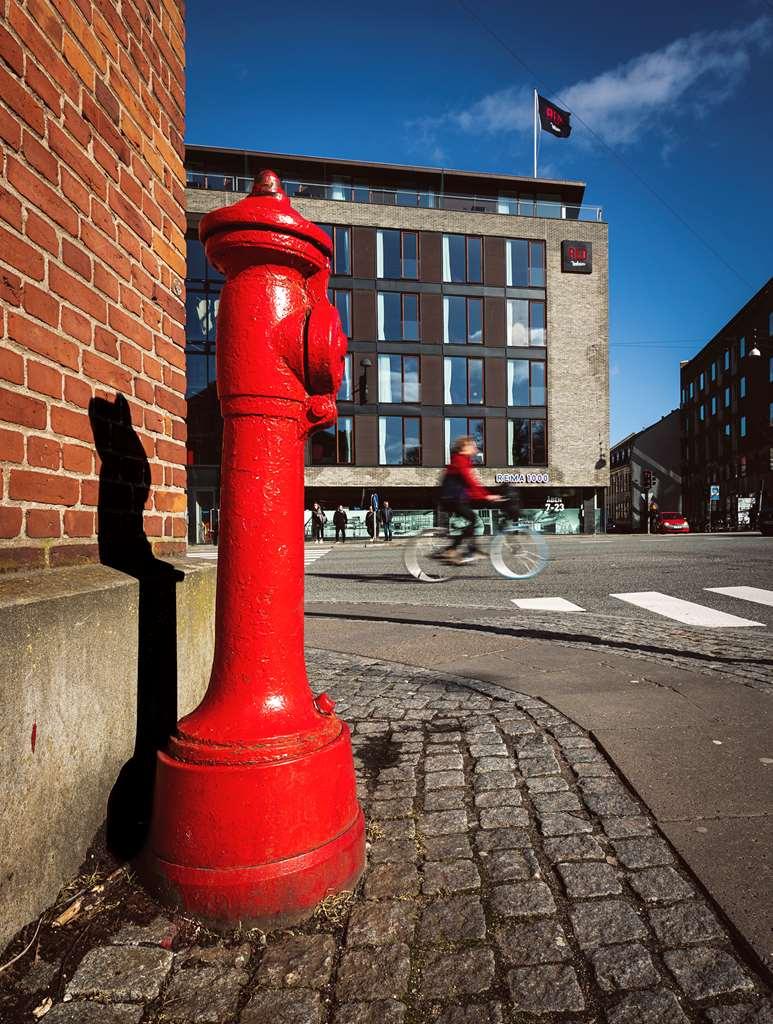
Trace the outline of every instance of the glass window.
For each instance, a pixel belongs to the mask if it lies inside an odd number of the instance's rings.
[[[773,382],[773,356],[769,356],[769,382]]]
[[[351,319],[351,292],[348,290],[339,290],[337,289],[333,291],[331,299],[338,312],[343,332],[347,338],[351,338],[352,334]]]
[[[747,391],[747,384],[746,377],[744,376],[739,379],[739,394],[740,398],[745,398]]]
[[[692,399],[694,398],[694,381],[690,381],[689,384],[689,398]]]
[[[388,292],[378,292],[377,297],[377,327],[379,340],[419,340],[420,333],[419,316],[419,296],[412,293]]]
[[[703,403],[701,403],[699,407],[699,418],[701,421],[705,420],[705,408]]]
[[[416,279],[418,275],[418,236],[415,232],[393,229],[377,230],[376,239],[376,249],[377,277],[383,279],[398,279],[403,278]]]
[[[769,425],[773,426],[773,402],[769,402]]]
[[[187,352],[186,357],[186,400],[206,390],[208,386],[215,381],[216,375],[215,359],[213,355],[197,352]]]
[[[447,283],[482,283],[482,238],[474,236],[468,237],[464,235],[451,234],[443,236],[443,281]]]
[[[344,358],[344,371],[342,381],[337,396],[337,401],[351,401],[353,396],[352,381],[352,355],[347,353]]]
[[[745,437],[747,433],[747,420],[746,416],[740,416],[740,436]]]
[[[458,296],[444,296],[444,342],[449,343],[462,344],[466,343],[481,344],[483,340],[483,303],[481,299]]]
[[[723,366],[724,370],[730,370],[730,354],[729,349],[725,349],[723,356]]]
[[[739,357],[741,358],[745,357],[746,353],[746,339],[742,336],[739,341]]]
[[[514,406],[527,406],[529,402],[529,361],[525,359],[508,360],[508,404]]]
[[[378,396],[379,402],[388,403],[418,403],[420,399],[420,364],[419,357],[413,356],[404,356],[378,355]]]
[[[682,406],[685,405],[686,401],[686,394],[685,389],[683,386],[681,389],[681,398],[680,403]]]
[[[724,392],[724,407],[726,408],[730,407],[732,398],[732,391],[730,387],[725,387]]]
[[[545,316],[545,303],[541,301],[518,299],[507,299],[507,345],[522,347],[535,346],[544,347],[546,343]]]
[[[547,461],[546,454],[546,428],[544,419],[535,419],[517,418],[508,420],[509,446],[508,444],[509,464],[514,466],[525,465],[545,465]]]
[[[332,273],[338,275],[351,275],[351,251],[350,228],[337,225],[321,224],[317,225],[328,234],[333,245],[333,252]]]
[[[717,365],[716,361],[712,361],[710,368],[711,382],[716,381],[717,375]]]
[[[703,391],[705,388],[705,374],[702,372],[700,372],[699,377],[699,384],[698,386],[700,391]]]
[[[338,418],[337,423],[312,434],[310,441],[310,455],[312,465],[319,465],[352,464],[354,459],[353,454],[353,417],[344,416]]]
[[[714,394],[711,397],[711,415],[716,415],[717,411],[717,398]]]
[[[450,461],[452,444],[458,437],[470,436],[475,439],[478,449],[477,464],[485,464],[485,421],[481,418],[451,417],[445,419],[445,456],[446,462]]]
[[[545,287],[545,241],[531,241],[523,239],[511,239],[506,241],[506,282],[508,286],[521,287]]]
[[[732,428],[730,423],[726,423],[724,426],[724,437],[731,437],[732,433]]]
[[[186,297],[186,335],[189,343],[194,342],[215,341],[216,329],[216,321],[220,298],[219,294],[204,293],[200,291],[188,290]]]
[[[188,279],[202,281],[206,279],[206,268],[207,262],[205,257],[203,245],[198,239],[186,239],[187,258],[186,275]]]
[[[530,363],[530,389],[529,393],[530,405],[544,406],[546,403],[546,398],[545,375],[546,365],[544,361],[531,360]]]
[[[462,357],[446,357],[444,361],[445,379],[444,402],[449,405],[483,404],[484,398],[483,375],[483,359],[466,359]]]
[[[379,416],[379,460],[381,465],[420,465],[421,459],[421,425],[419,417]]]

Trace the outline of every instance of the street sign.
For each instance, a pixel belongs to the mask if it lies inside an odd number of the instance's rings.
[[[712,484],[710,487],[710,501],[719,501],[720,497],[720,487],[716,484]]]

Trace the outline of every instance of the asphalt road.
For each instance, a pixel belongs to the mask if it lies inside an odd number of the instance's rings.
[[[705,588],[746,587],[768,591],[767,599],[773,603],[773,539],[750,535],[718,534],[681,537],[626,535],[603,537],[561,537],[548,539],[550,562],[541,575],[529,581],[508,581],[497,575],[486,560],[468,568],[463,577],[440,584],[422,584],[406,574],[402,564],[403,549],[400,543],[365,545],[361,542],[319,546],[319,558],[315,546],[307,546],[306,602],[311,603],[335,602],[480,609],[510,610],[514,617],[529,617],[534,614],[514,606],[511,601],[532,598],[563,598],[588,613],[657,624],[675,620],[610,595],[653,592],[762,624],[743,628],[750,632],[773,628],[773,606],[735,597],[711,592]],[[576,611],[539,612],[540,618],[566,622],[580,617]]]

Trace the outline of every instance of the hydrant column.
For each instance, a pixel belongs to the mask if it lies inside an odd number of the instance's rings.
[[[218,393],[224,420],[215,648],[209,688],[199,707],[180,721],[167,751],[159,754],[150,842],[143,864],[147,882],[164,900],[216,923],[252,922],[270,928],[302,918],[327,894],[354,884],[364,865],[364,820],[357,801],[349,729],[333,713],[333,702],[324,693],[313,699],[306,675],[303,641],[303,448],[308,432],[335,422],[335,396],[341,381],[346,343],[327,293],[331,248],[326,234],[293,211],[275,174],[264,172],[256,181],[251,196],[236,205],[206,215],[199,230],[208,258],[225,276],[217,324]]]

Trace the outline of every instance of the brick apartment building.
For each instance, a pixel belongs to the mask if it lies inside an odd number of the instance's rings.
[[[719,486],[719,497],[712,510],[713,516],[722,518],[730,526],[747,524],[750,513],[773,496],[773,279],[770,279],[717,333],[693,358],[681,365],[682,456],[684,485],[684,510],[691,523],[700,524],[709,519],[709,490],[712,484]]]
[[[399,509],[431,509],[441,468],[456,435],[475,434],[483,455],[481,475],[489,485],[509,473],[529,491],[524,503],[539,509],[549,500],[573,511],[575,530],[581,503],[600,520],[608,478],[607,231],[600,209],[583,205],[583,183],[234,151],[192,146],[186,150],[188,236],[187,320],[189,505],[190,541],[208,538],[203,530],[219,500],[220,421],[215,391],[215,325],[221,280],[204,258],[196,227],[206,211],[241,200],[256,173],[268,166],[279,174],[296,209],[329,232],[335,252],[330,289],[349,340],[346,378],[339,393],[339,425],[310,438],[306,462],[307,501],[361,508],[374,489]]]
[[[610,485],[607,498],[608,517],[620,529],[647,532],[648,510],[652,502],[660,512],[682,512],[681,441],[681,415],[678,409],[667,414],[654,423],[612,445],[610,451]],[[644,472],[650,473],[650,485],[646,483]]]
[[[98,516],[126,515],[159,553],[185,550],[185,382],[183,284],[185,275],[183,195],[184,35],[182,5],[174,0],[155,5],[129,0],[119,5],[89,0],[63,6],[43,0],[13,0],[0,22],[0,280],[0,500],[0,569],[44,568],[98,560]]]

